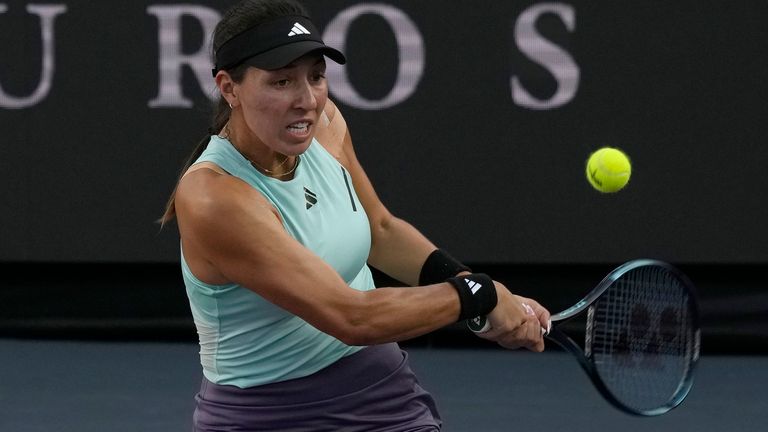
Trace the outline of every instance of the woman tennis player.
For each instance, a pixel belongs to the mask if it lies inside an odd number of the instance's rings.
[[[544,350],[540,328],[549,320],[549,313],[533,300],[520,298],[484,274],[475,274],[429,241],[412,226],[390,214],[378,198],[357,158],[343,117],[328,98],[324,61],[345,62],[344,54],[325,45],[303,6],[288,0],[251,0],[238,3],[224,14],[214,33],[215,81],[221,96],[210,132],[192,153],[161,220],[177,219],[181,240],[182,272],[200,342],[200,357],[204,378],[195,403],[194,430],[438,431],[442,424],[432,397],[419,385],[396,341],[420,336],[460,320],[486,315],[494,330],[481,335],[506,347]],[[409,288],[376,288],[368,264],[413,287]],[[524,303],[533,306],[533,313],[527,312]]]

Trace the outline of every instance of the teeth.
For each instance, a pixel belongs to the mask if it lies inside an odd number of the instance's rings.
[[[296,131],[302,131],[307,129],[310,123],[306,122],[299,122],[288,126],[288,130],[289,129]]]

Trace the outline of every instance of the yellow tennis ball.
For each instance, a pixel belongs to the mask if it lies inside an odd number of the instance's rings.
[[[621,190],[629,181],[631,173],[631,164],[629,158],[621,151],[615,148],[608,147],[604,147],[592,153],[587,161],[586,168],[586,175],[589,182],[596,190],[605,193],[612,193]]]

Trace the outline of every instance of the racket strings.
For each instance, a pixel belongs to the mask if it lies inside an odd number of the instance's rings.
[[[693,353],[690,319],[690,297],[684,285],[671,273],[662,268],[649,266],[631,270],[615,281],[592,306],[588,316],[587,337],[585,351],[591,353],[597,371],[605,385],[620,402],[638,411],[650,410],[672,402],[681,388],[684,378],[688,375]]]

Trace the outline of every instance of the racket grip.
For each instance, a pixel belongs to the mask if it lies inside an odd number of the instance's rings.
[[[472,319],[466,321],[468,328],[472,331],[477,334],[484,333],[490,330],[491,326],[486,317],[484,316],[479,316]],[[551,318],[546,328],[541,326],[541,331],[544,336],[548,335],[551,330],[552,324]]]

